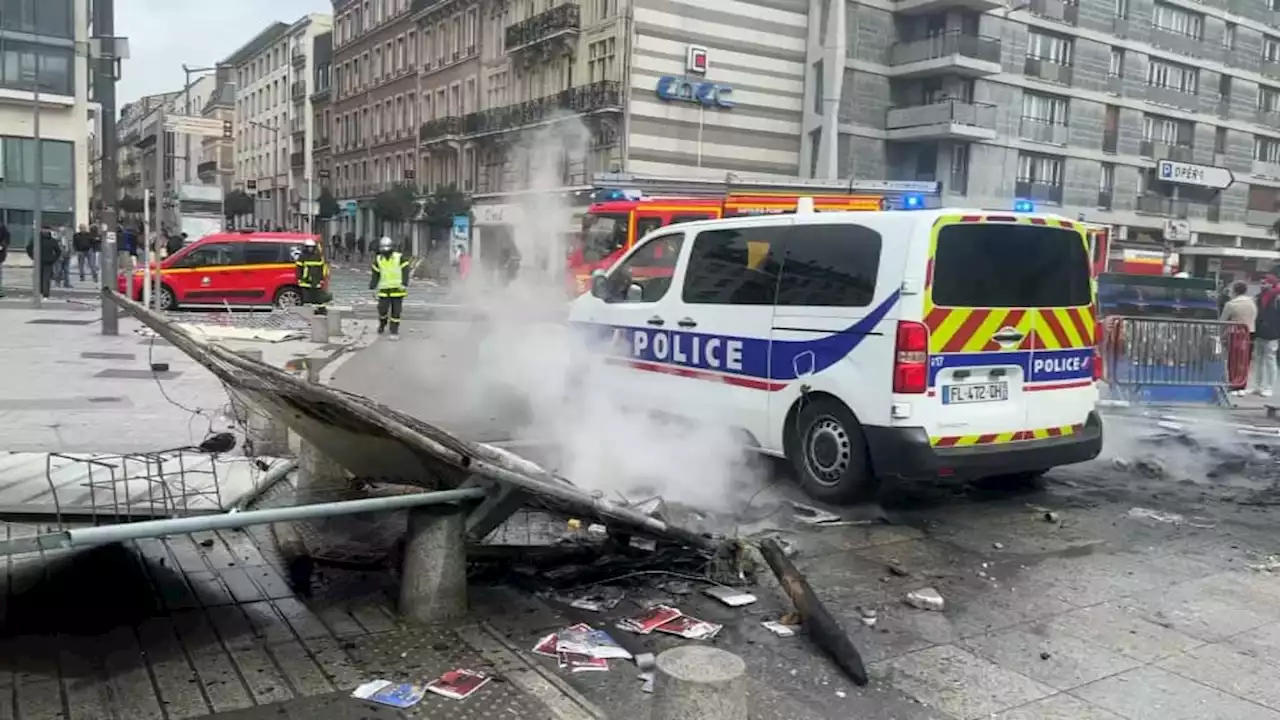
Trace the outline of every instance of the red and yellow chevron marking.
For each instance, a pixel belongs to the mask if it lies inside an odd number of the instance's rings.
[[[1076,434],[1083,430],[1084,424],[1073,424],[1064,426],[1033,430],[974,435],[930,437],[931,446],[940,448],[959,447],[967,447],[979,445],[1006,444],[1016,442],[1041,440]]]
[[[952,224],[989,222],[1040,225],[1053,225],[1078,232],[1087,255],[1090,241],[1081,224],[1065,219],[999,214],[943,215],[934,224],[926,267],[924,307],[924,323],[930,330],[930,353],[962,353],[1086,347],[1094,344],[1094,316],[1092,308],[1016,309],[954,308],[935,306],[932,300],[932,280],[939,233],[942,228]],[[1024,337],[1017,347],[1002,347],[990,338],[1006,326],[1018,330]]]

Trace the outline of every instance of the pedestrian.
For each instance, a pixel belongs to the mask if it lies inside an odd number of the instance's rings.
[[[39,291],[44,298],[50,298],[53,281],[54,270],[61,262],[61,246],[50,227],[46,226],[41,231],[37,239],[27,245],[27,254],[34,262],[34,254],[35,242],[39,242],[41,255],[40,261],[40,286]]]
[[[90,240],[90,260],[96,282],[98,268],[100,267],[102,238],[99,226],[96,222],[89,226]]]
[[[295,262],[295,275],[297,284],[302,292],[302,300],[305,305],[312,307],[315,315],[327,315],[323,294],[323,284],[329,273],[324,259],[314,239],[308,238],[304,242],[302,250]]]
[[[349,259],[346,255],[343,247],[341,235],[335,233],[330,239],[331,256],[333,260],[341,259],[345,261],[349,261]]]
[[[59,247],[58,261],[55,267],[55,276],[60,286],[65,289],[72,289],[70,272],[72,251],[72,239],[68,230],[65,226],[58,226],[54,231],[54,235]]]
[[[346,231],[344,238],[344,242],[348,260],[354,260],[356,257],[356,241],[354,233],[351,231]]]
[[[97,270],[93,263],[92,254],[92,239],[87,225],[82,224],[74,234],[72,240],[72,248],[75,253],[79,279],[83,283],[86,278],[86,265],[90,271],[95,284],[97,283]]]
[[[1255,393],[1264,397],[1272,397],[1277,374],[1277,348],[1280,344],[1280,284],[1275,275],[1267,274],[1262,281],[1262,289],[1256,300],[1256,316],[1250,372],[1250,379],[1245,393]]]
[[[168,232],[165,243],[165,248],[166,256],[172,256],[182,249],[184,242],[185,234],[179,234]]]
[[[3,265],[7,258],[7,255],[11,241],[11,236],[7,227],[4,223],[0,222],[0,297],[4,297],[2,276]]]
[[[394,244],[390,237],[384,236],[379,242],[377,255],[373,258],[369,289],[377,291],[379,323],[377,333],[382,334],[390,327],[390,340],[398,340],[404,299],[407,294],[407,286],[409,281],[408,260],[395,250]]]
[[[1232,296],[1223,306],[1220,317],[1221,322],[1242,325],[1246,327],[1251,339],[1254,337],[1258,312],[1258,307],[1253,298],[1249,297],[1247,283],[1240,281],[1235,281],[1228,289]],[[1246,394],[1244,389],[1233,391],[1233,394],[1240,396]],[[1233,372],[1232,377],[1238,377]]]
[[[366,258],[366,248],[367,244],[365,238],[362,236],[356,239],[356,247],[357,257],[360,262],[364,262]]]

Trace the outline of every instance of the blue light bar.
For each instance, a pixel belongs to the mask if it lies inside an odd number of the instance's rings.
[[[626,200],[638,200],[642,198],[642,193],[636,190],[616,188],[603,188],[598,190],[593,194],[592,198],[594,202],[600,202]]]
[[[1014,201],[1013,210],[1014,212],[1025,213],[1035,212],[1035,208],[1034,204],[1028,200],[1019,199]]]
[[[923,209],[925,207],[924,196],[917,194],[907,194],[902,197],[902,209],[907,210]]]

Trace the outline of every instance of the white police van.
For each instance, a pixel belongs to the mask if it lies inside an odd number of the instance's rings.
[[[599,339],[610,369],[641,404],[695,420],[728,424],[744,433],[760,451],[789,459],[809,495],[830,502],[853,501],[873,494],[881,480],[1040,474],[1052,467],[1094,459],[1101,450],[1102,428],[1096,407],[1098,371],[1088,241],[1080,223],[1052,215],[951,209],[873,212],[814,212],[804,200],[798,214],[699,221],[664,227],[643,237],[610,271],[595,275],[591,292],[572,303],[569,321]]]

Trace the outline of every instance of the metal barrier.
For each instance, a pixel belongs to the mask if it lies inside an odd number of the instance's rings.
[[[1157,403],[1206,403],[1225,404],[1228,390],[1243,387],[1247,380],[1251,350],[1250,335],[1245,325],[1209,320],[1112,316],[1104,320],[1100,345],[1104,381],[1113,394],[1127,400]]]

